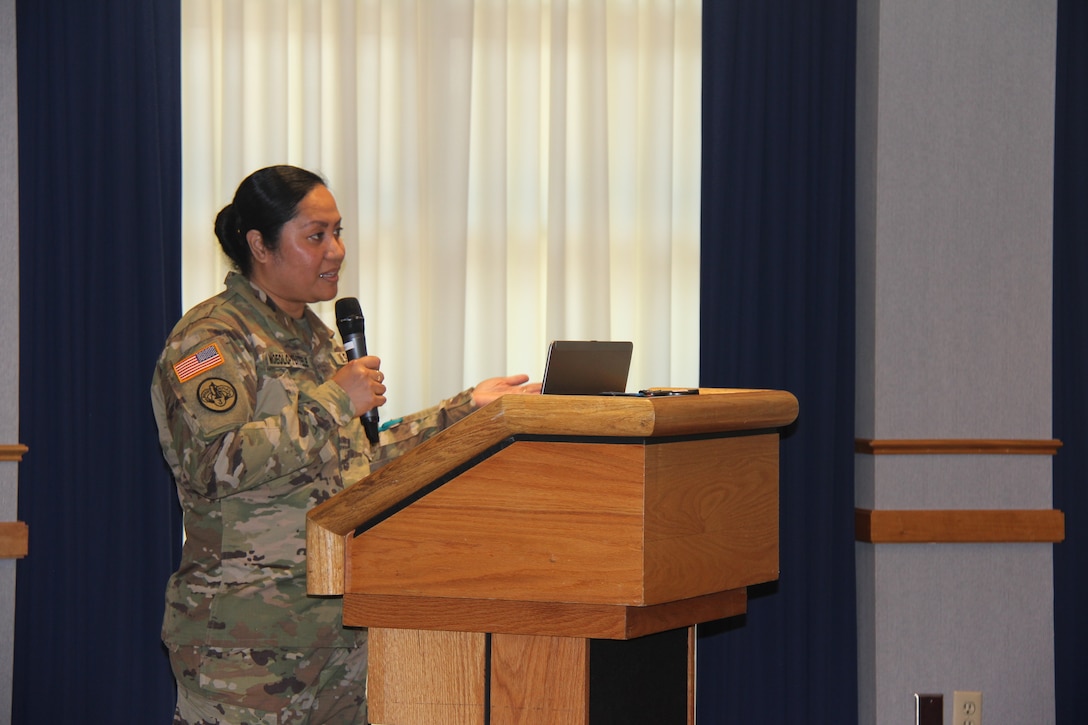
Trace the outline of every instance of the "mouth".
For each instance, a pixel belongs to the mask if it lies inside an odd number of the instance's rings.
[[[335,270],[336,271],[332,271],[319,274],[319,277],[324,280],[334,282],[338,281],[339,271]]]

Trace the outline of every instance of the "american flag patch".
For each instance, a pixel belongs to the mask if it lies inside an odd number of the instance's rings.
[[[217,345],[213,343],[175,364],[174,369],[180,383],[184,382],[225,362]]]

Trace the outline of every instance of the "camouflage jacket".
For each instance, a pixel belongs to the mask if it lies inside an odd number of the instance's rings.
[[[175,326],[158,361],[150,392],[163,452],[174,476],[183,513],[186,537],[180,565],[168,582],[162,636],[168,644],[232,647],[346,646],[353,643],[356,633],[341,626],[341,600],[307,597],[305,589],[305,515],[308,510],[366,475],[376,467],[473,411],[470,390],[437,406],[405,418],[383,431],[378,445],[370,446],[346,392],[330,378],[348,358],[330,330],[308,307],[302,320],[292,320],[242,275],[230,273],[224,292],[196,306]]]

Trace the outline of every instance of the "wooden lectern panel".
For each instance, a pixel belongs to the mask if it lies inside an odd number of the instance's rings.
[[[786,391],[754,390],[703,390],[697,395],[656,397],[558,396],[505,395],[367,478],[310,511],[307,518],[307,590],[313,595],[336,595],[345,593],[345,544],[358,527],[405,505],[413,509],[438,479],[464,466],[476,464],[476,459],[503,442],[530,436],[559,436],[568,439],[630,439],[659,442],[694,436],[719,438],[734,433],[768,433],[796,419],[797,399]]]
[[[587,725],[589,718],[589,668],[590,640],[579,638],[526,636],[522,635],[493,635],[492,640],[491,725],[553,725],[558,722],[567,725]]]
[[[740,588],[684,600],[649,606],[594,605],[554,602],[520,602],[497,599],[460,599],[357,594],[344,594],[343,619],[347,624],[357,626],[487,632],[625,640],[667,630],[745,614],[748,590]]]
[[[425,631],[374,628],[369,631],[368,716],[370,722],[392,725],[426,723],[430,725],[483,725],[486,721],[487,687],[487,635],[473,633]]]
[[[627,641],[524,635],[452,635],[448,632],[371,629],[371,668],[368,698],[370,722],[391,725],[585,725],[592,723],[622,723],[626,725],[691,725],[694,721],[694,628],[682,628]],[[486,681],[486,691],[480,690],[479,682]]]
[[[673,442],[667,444],[518,441],[478,464],[403,510],[348,541],[345,591],[370,595],[648,606],[689,599],[778,578],[778,521],[777,434],[766,434]]]
[[[696,597],[778,579],[779,570],[778,547],[779,498],[777,433],[666,443],[646,446],[645,537],[645,604]]]
[[[350,592],[458,598],[491,597],[514,600],[641,604],[643,478],[641,445],[571,444],[548,442],[517,442],[477,465],[402,511],[349,542],[346,590]]]
[[[589,693],[589,640],[577,638],[494,635],[388,629],[370,630],[370,657],[373,662],[368,677],[368,716],[371,722],[392,725],[502,725],[509,722],[521,725],[585,725],[588,721]]]

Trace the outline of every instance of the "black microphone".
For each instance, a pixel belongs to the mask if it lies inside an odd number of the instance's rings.
[[[342,338],[344,347],[349,360],[354,360],[367,355],[364,327],[364,319],[359,301],[354,297],[338,299],[335,304],[335,313],[337,326]],[[364,413],[360,418],[368,440],[375,445],[379,439],[379,418],[376,406]]]

